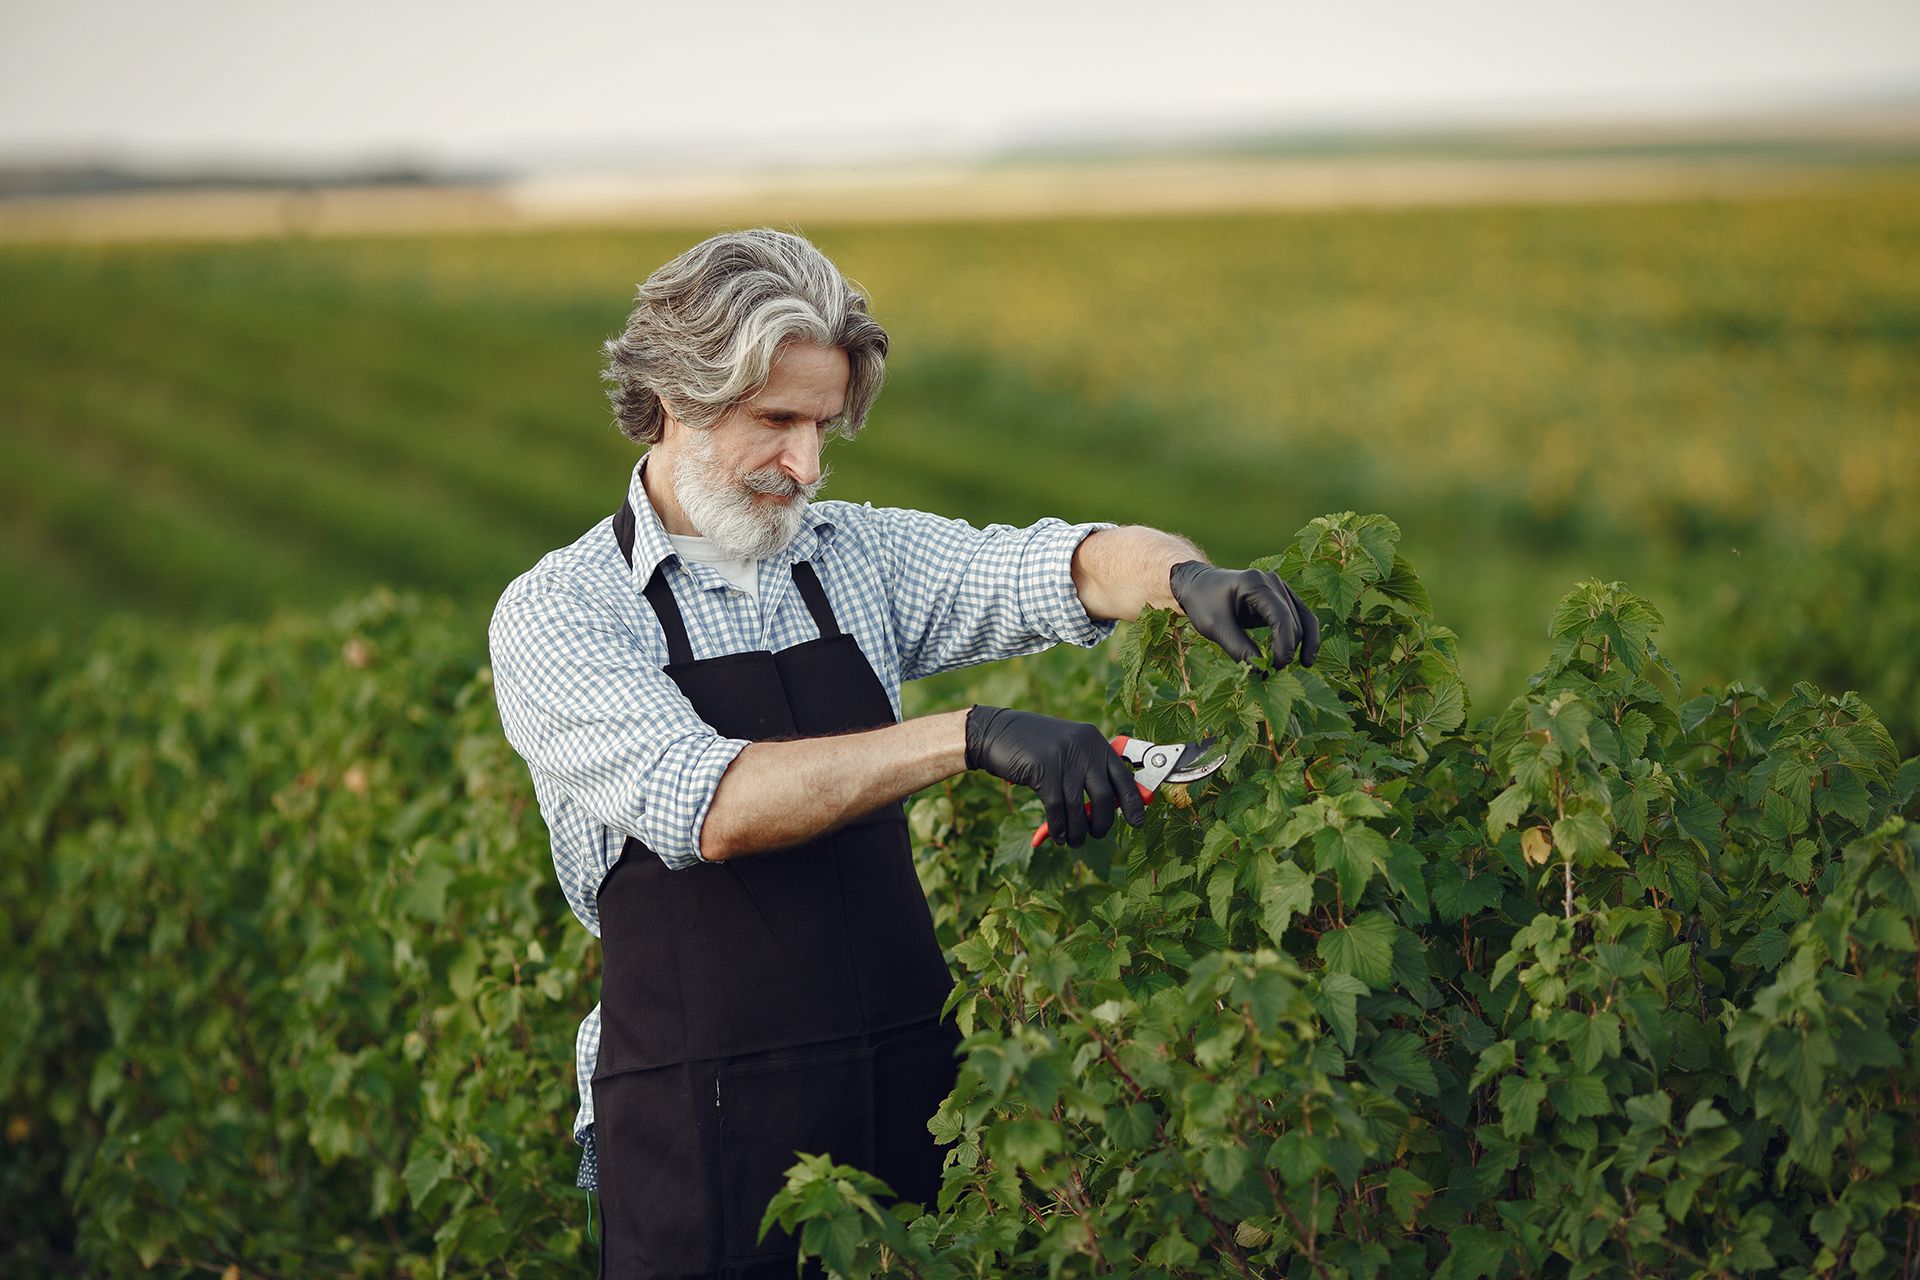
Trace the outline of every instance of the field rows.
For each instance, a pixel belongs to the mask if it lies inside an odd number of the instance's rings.
[[[895,340],[888,387],[862,440],[833,446],[831,495],[1022,523],[1043,514],[1158,524],[1188,532],[1224,562],[1273,552],[1310,516],[1329,509],[1381,510],[1399,519],[1477,694],[1503,698],[1529,669],[1538,618],[1576,576],[1624,577],[1670,612],[1669,651],[1698,679],[1818,670],[1880,698],[1897,733],[1920,719],[1907,604],[1880,587],[1920,572],[1920,518],[1907,497],[1920,455],[1920,181],[1880,179],[1797,197],[1582,207],[1332,211],[1278,215],[807,228],[872,295]],[[441,593],[479,614],[510,577],[611,509],[635,450],[610,427],[597,347],[622,324],[633,282],[698,233],[578,231],[520,235],[0,250],[0,586],[9,600],[0,640],[129,608],[185,621],[333,601],[377,581]],[[1847,647],[1848,613],[1876,613],[1871,652]]]

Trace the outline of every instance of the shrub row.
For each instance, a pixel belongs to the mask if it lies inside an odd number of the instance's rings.
[[[1250,677],[1167,613],[1150,614],[1093,657],[1060,650],[915,700],[1026,705],[1163,740],[1219,734],[1230,758],[1214,781],[1151,807],[1148,825],[1075,850],[1027,844],[1038,811],[1025,794],[968,774],[910,805],[923,881],[957,973],[953,1008],[970,1034],[959,1088],[930,1123],[956,1147],[938,1205],[882,1211],[868,1175],[808,1157],[768,1211],[845,1274],[1194,1276],[1911,1274],[1920,1216],[1920,827],[1908,823],[1920,774],[1856,697],[1726,686],[1687,697],[1653,644],[1659,613],[1618,584],[1581,583],[1554,612],[1549,657],[1522,698],[1472,723],[1452,631],[1438,624],[1389,520],[1348,514],[1314,521],[1272,565],[1320,612],[1326,639],[1317,667]],[[133,623],[104,628],[78,657],[49,640],[0,657],[0,913],[3,1270],[443,1276],[585,1274],[595,1249],[573,1177],[573,1029],[598,992],[593,940],[564,909],[523,765],[500,736],[481,638],[447,606],[379,593],[324,616],[210,631],[184,641]]]

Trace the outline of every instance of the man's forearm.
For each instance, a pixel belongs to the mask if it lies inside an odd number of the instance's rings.
[[[788,847],[818,836],[882,805],[896,801],[966,770],[966,709],[851,734],[749,744],[722,775],[700,835],[700,856],[712,861]]]
[[[1206,560],[1204,553],[1184,537],[1141,526],[1124,526],[1116,529],[1095,531],[1080,542],[1071,561],[1075,590],[1091,618],[1129,620],[1137,617],[1144,607],[1178,608],[1169,588],[1169,572],[1174,564],[1189,560]]]

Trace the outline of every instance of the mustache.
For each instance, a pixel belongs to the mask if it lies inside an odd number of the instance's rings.
[[[819,478],[808,485],[793,480],[776,467],[745,473],[740,478],[742,485],[750,492],[772,496],[789,497],[802,497],[810,501],[824,488],[832,473],[831,464],[823,467]]]

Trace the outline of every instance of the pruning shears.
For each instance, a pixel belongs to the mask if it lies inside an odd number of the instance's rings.
[[[1119,734],[1110,740],[1112,748],[1134,768],[1136,782],[1144,802],[1151,804],[1159,787],[1166,783],[1185,784],[1214,774],[1226,761],[1225,750],[1216,751],[1216,738],[1210,735],[1197,741],[1183,743],[1159,744]],[[1050,826],[1043,822],[1032,838],[1032,847],[1037,848],[1050,836]],[[1091,813],[1091,803],[1083,806]]]

